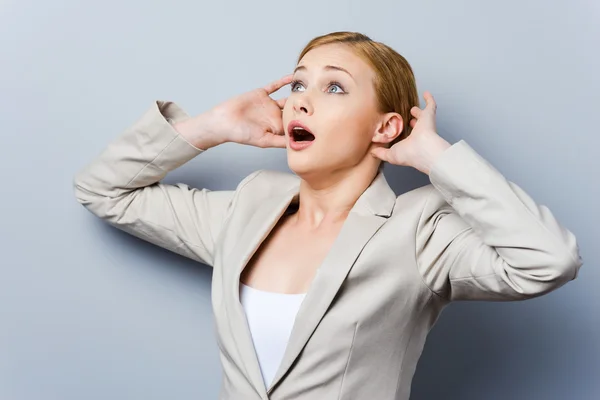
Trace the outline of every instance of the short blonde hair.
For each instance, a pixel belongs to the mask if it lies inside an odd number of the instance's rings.
[[[311,40],[300,53],[297,63],[311,50],[317,47],[329,44],[343,44],[349,46],[354,52],[371,66],[375,73],[374,87],[378,103],[379,112],[395,112],[401,115],[403,120],[403,131],[395,140],[388,144],[388,147],[409,136],[412,129],[409,124],[411,117],[410,111],[413,106],[419,106],[419,99],[413,70],[406,59],[392,48],[382,43],[371,40],[368,36],[360,33],[342,31],[319,36]]]

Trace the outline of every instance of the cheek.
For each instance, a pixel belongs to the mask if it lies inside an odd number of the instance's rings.
[[[282,116],[282,120],[284,125],[284,129],[286,128],[288,123],[292,120],[292,114],[291,112],[292,110],[290,105],[288,101],[283,108]]]
[[[350,110],[346,109],[334,114],[333,118],[329,118],[327,130],[336,140],[343,140],[344,146],[362,149],[370,144],[371,140],[371,125],[369,117],[358,110]]]

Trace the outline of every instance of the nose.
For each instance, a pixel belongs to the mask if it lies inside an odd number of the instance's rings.
[[[294,96],[293,109],[296,113],[303,113],[308,115],[312,115],[313,111],[313,106],[305,92],[301,92],[296,94],[296,96]]]

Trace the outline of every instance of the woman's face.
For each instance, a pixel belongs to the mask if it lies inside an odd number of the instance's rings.
[[[301,59],[295,71],[290,94],[283,110],[283,124],[285,131],[289,168],[300,176],[317,173],[330,172],[353,168],[370,156],[370,146],[381,115],[377,109],[377,101],[373,83],[375,74],[371,67],[343,44],[329,44],[312,49]],[[297,121],[313,134],[296,138],[291,128]]]

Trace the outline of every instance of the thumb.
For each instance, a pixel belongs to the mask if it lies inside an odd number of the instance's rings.
[[[278,113],[280,114],[275,117],[275,118],[271,120],[268,126],[267,132],[270,132],[277,135],[284,135],[285,133],[283,122],[281,115],[280,116],[281,112]]]
[[[262,147],[269,148],[286,148],[286,139],[284,135],[280,135],[269,133],[264,137],[264,146]]]
[[[387,162],[391,162],[391,154],[390,149],[386,148],[379,147],[372,150],[371,153],[374,157],[381,159],[383,161]]]

